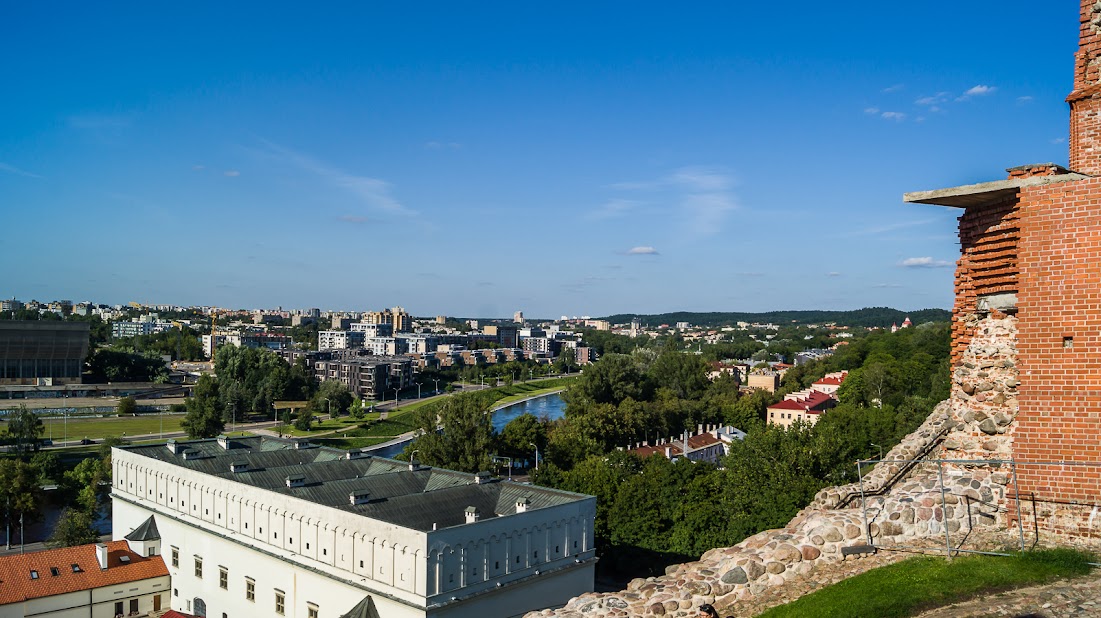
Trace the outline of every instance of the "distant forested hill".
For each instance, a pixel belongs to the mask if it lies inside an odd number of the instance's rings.
[[[841,311],[808,310],[804,311],[778,311],[758,313],[736,312],[675,312],[651,315],[617,314],[602,318],[614,323],[628,323],[635,317],[640,318],[645,326],[672,325],[678,322],[687,322],[694,326],[721,326],[741,321],[779,324],[800,323],[798,324],[833,322],[840,325],[862,327],[888,327],[895,323],[900,324],[908,316],[915,325],[923,322],[950,321],[952,311],[941,309],[925,309],[907,312],[886,307],[872,307],[857,310]]]

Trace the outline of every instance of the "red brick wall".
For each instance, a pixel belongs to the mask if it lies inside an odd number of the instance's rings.
[[[1020,190],[1020,216],[1018,316],[1018,361],[1020,370],[1019,403],[1014,449],[1015,459],[1029,461],[1101,461],[1101,178],[1024,189]],[[1021,492],[1035,492],[1038,500],[1097,502],[1101,497],[1101,467],[1058,469],[1025,467],[1020,472]],[[1065,345],[1064,338],[1072,338],[1069,347]]]
[[[1088,174],[1101,174],[1101,99],[1101,63],[1098,58],[1101,54],[1101,12],[1095,12],[1093,0],[1081,0],[1080,27],[1080,44],[1075,56],[1074,88],[1067,100],[1071,107],[1070,120],[1070,170]]]
[[[958,363],[973,336],[967,318],[975,312],[977,298],[983,295],[1017,291],[1018,281],[1017,247],[1019,233],[1017,199],[1004,202],[980,209],[976,208],[967,209],[960,218],[959,231],[961,246],[961,256],[957,263],[955,282],[955,302],[953,310],[952,355],[952,364]]]

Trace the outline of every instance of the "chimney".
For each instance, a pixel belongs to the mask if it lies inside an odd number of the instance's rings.
[[[349,495],[350,504],[354,505],[367,504],[370,500],[370,492],[365,490],[351,492]]]
[[[480,514],[476,507],[470,506],[465,509],[465,523],[472,523],[477,522],[480,518]]]
[[[485,484],[490,482],[492,477],[488,471],[482,471],[475,474],[474,480],[476,484]]]
[[[412,460],[411,460],[408,465],[408,469],[410,472],[414,472],[420,470],[420,466],[419,462]]]
[[[95,547],[97,561],[99,564],[101,570],[106,570],[108,567],[108,549],[106,544],[102,543],[97,543]]]
[[[239,460],[231,463],[230,468],[231,472],[235,474],[237,473],[246,472],[248,469],[248,462],[243,460]]]
[[[348,451],[345,457],[350,460],[360,459],[369,455],[359,450],[351,450],[353,451]]]
[[[521,513],[526,512],[530,507],[530,498],[527,496],[523,496],[516,500],[516,513]]]
[[[223,434],[218,436],[217,437],[217,442],[218,446],[225,450],[230,450],[230,445],[228,437]]]
[[[305,485],[306,481],[305,475],[290,475],[285,478],[285,483],[288,488],[301,487]]]
[[[698,424],[698,426],[696,434],[697,435],[704,433],[704,425],[702,424]]]
[[[179,453],[179,448],[178,444],[175,439],[169,439],[166,443],[166,447],[174,454]]]
[[[1069,166],[1073,171],[1093,175],[1101,174],[1101,86],[1101,66],[1098,62],[1101,51],[1101,7],[1097,7],[1095,0],[1081,0],[1080,11],[1080,35],[1079,48],[1075,55],[1074,88],[1066,100],[1070,108]]]
[[[668,459],[672,459],[672,447],[670,446],[666,446],[665,449],[665,457]]]

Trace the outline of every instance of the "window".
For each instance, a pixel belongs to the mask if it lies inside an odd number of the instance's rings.
[[[219,572],[219,584],[220,588],[224,589],[228,589],[228,570],[224,567],[220,567]]]
[[[177,597],[179,596],[178,591],[178,589],[174,588],[173,591],[173,596]]]
[[[275,610],[276,614],[280,615],[284,615],[285,611],[284,608],[285,600],[285,596],[283,592],[276,590],[275,593]]]
[[[123,602],[119,601],[120,602],[115,602],[114,606],[115,608],[115,615],[118,616],[123,615]]]
[[[50,569],[51,575],[55,577],[59,575],[60,573],[57,567],[50,567]]]
[[[179,551],[177,547],[172,547],[171,554],[171,563],[173,567],[179,567]]]
[[[194,562],[194,575],[199,578],[202,578],[202,559],[198,557],[195,557]]]
[[[289,537],[288,539],[288,543],[291,544],[293,544],[293,537]]]
[[[365,561],[361,560],[359,562],[359,567],[362,568],[364,567],[364,562]]]
[[[305,545],[305,547],[308,551],[310,548],[310,544],[308,541]]]
[[[308,618],[318,618],[318,606],[308,602]]]
[[[154,546],[152,546],[147,549],[147,555],[151,557],[156,555]]]
[[[83,572],[81,568],[78,564],[74,563],[70,565],[73,573],[78,573]]]
[[[327,557],[327,549],[323,549],[323,555],[326,555]]]
[[[250,578],[246,578],[246,583],[245,594],[246,600],[255,602],[255,581]]]
[[[131,599],[129,602],[129,610],[130,614],[138,614],[138,599]]]
[[[533,559],[538,559],[538,550],[535,550],[533,553]]]
[[[39,576],[38,571],[36,570],[31,570],[30,573],[30,578],[33,580],[37,580]]]

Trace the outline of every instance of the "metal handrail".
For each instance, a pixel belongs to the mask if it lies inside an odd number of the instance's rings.
[[[952,427],[944,426],[918,454],[919,458],[908,460],[879,460],[880,462],[887,461],[894,463],[904,463],[896,473],[891,476],[878,488],[866,491],[852,491],[840,500],[833,508],[838,509],[846,508],[856,500],[868,496],[878,496],[888,492],[898,482],[904,479],[909,473],[933,448],[941,443]]]

